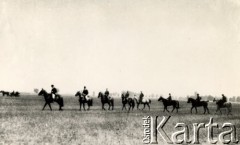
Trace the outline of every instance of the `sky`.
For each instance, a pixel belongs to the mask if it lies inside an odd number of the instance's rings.
[[[111,92],[119,92],[129,90],[136,92],[142,91],[147,94],[160,94],[166,96],[170,93],[174,96],[186,96],[197,92],[201,95],[209,95],[219,96],[223,93],[227,96],[240,96],[240,2],[232,0],[225,0],[221,1],[215,0],[158,0],[87,0],[4,0],[0,0],[0,90],[33,92],[34,88],[50,90],[50,85],[54,84],[59,90],[59,94],[64,93],[72,94],[86,86],[90,92],[105,91],[106,87]]]

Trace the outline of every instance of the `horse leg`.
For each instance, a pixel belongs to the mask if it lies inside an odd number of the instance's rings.
[[[124,104],[124,107],[126,111],[127,109],[126,104]]]
[[[111,105],[110,101],[108,104],[109,106],[108,110],[110,110]]]
[[[85,103],[84,101],[83,106],[84,111],[86,111],[85,108]]]
[[[45,103],[43,109],[41,110],[44,110],[47,104],[48,103]]]
[[[123,109],[125,105],[126,104],[123,104],[122,111]]]
[[[88,109],[86,110],[90,110],[90,105],[88,101]]]
[[[105,110],[104,106],[105,104],[104,102],[102,105],[102,109]]]
[[[169,112],[168,108],[167,110],[167,105],[166,108],[167,112]]]
[[[147,104],[144,104],[144,108],[143,106],[142,110],[145,109],[145,105]]]
[[[206,112],[206,107],[202,107],[204,108],[204,113],[203,114],[207,113]]]
[[[128,111],[128,113],[131,109],[131,106],[130,104]]]
[[[175,110],[175,106],[173,106],[173,108],[171,112],[173,112]]]
[[[59,106],[59,111],[63,110],[61,108],[60,102],[58,100],[57,103]]]
[[[52,104],[48,103],[49,106],[51,111],[52,111],[51,105]]]
[[[147,105],[149,108],[150,111],[150,105],[148,103]]]
[[[80,109],[79,109],[81,112],[82,105],[81,101],[80,103]]]
[[[192,107],[191,110],[191,115],[192,113],[192,109],[195,107]]]

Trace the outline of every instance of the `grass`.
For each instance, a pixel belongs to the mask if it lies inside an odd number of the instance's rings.
[[[102,111],[100,101],[98,98],[94,98],[94,103],[90,111],[79,111],[79,107],[78,98],[73,97],[64,97],[65,102],[64,111],[58,111],[58,106],[55,102],[52,106],[53,111],[50,111],[47,105],[44,112],[41,110],[44,104],[43,98],[38,96],[22,96],[18,98],[4,97],[0,97],[0,144],[62,144],[66,145],[73,144],[90,144],[94,145],[99,144],[109,145],[142,144],[143,129],[142,124],[143,123],[142,116],[166,116],[170,115],[172,116],[165,128],[166,132],[170,135],[173,133],[175,124],[179,122],[183,122],[187,124],[198,123],[208,123],[210,117],[214,117],[214,122],[217,122],[221,126],[223,122],[230,122],[237,126],[238,139],[239,137],[240,117],[239,113],[240,105],[236,104],[233,104],[233,116],[221,115],[213,115],[216,107],[214,103],[209,103],[210,115],[202,115],[203,109],[199,107],[199,114],[190,114],[190,105],[185,102],[180,102],[180,108],[179,113],[163,113],[163,105],[156,100],[153,100],[151,106],[151,110],[137,110],[135,109],[129,113],[121,110],[121,100],[117,99],[115,101],[115,111]],[[207,133],[205,128],[200,131],[200,142],[207,145]],[[163,140],[159,138],[159,143],[164,144]]]

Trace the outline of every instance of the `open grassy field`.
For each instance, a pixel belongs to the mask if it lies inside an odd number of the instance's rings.
[[[202,115],[203,109],[199,107],[199,114],[190,114],[190,105],[185,102],[180,102],[180,108],[179,113],[163,113],[163,107],[162,103],[155,100],[152,101],[151,110],[137,110],[135,109],[129,113],[121,110],[121,100],[115,99],[115,111],[101,111],[100,99],[94,98],[94,103],[90,111],[79,111],[79,107],[78,98],[74,97],[64,97],[65,105],[63,111],[58,111],[58,106],[55,102],[52,106],[53,111],[50,111],[48,105],[45,111],[41,110],[44,103],[43,97],[37,96],[22,96],[18,98],[4,97],[0,96],[0,144],[67,144],[65,145],[74,144],[98,144],[111,145],[142,144],[143,132],[143,128],[142,126],[143,122],[142,118],[145,116],[163,116],[172,115],[171,119],[165,127],[166,132],[171,134],[174,130],[174,127],[177,122],[183,122],[187,124],[198,123],[202,122],[208,124],[210,116],[214,118],[214,122],[217,122],[221,126],[223,122],[230,122],[237,126],[238,139],[239,137],[240,129],[240,117],[239,113],[240,109],[240,105],[236,104],[233,104],[232,116],[222,115],[214,115],[216,107],[214,102],[209,104],[210,114],[208,115]],[[204,144],[208,144],[206,136],[207,136],[206,128],[205,129],[200,130],[200,141]],[[165,144],[163,140],[159,138],[159,143]]]

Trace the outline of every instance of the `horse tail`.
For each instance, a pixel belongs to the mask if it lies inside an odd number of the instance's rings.
[[[149,104],[151,104],[151,99],[149,99]]]
[[[180,108],[179,103],[179,101],[176,101],[176,108],[179,109]]]

